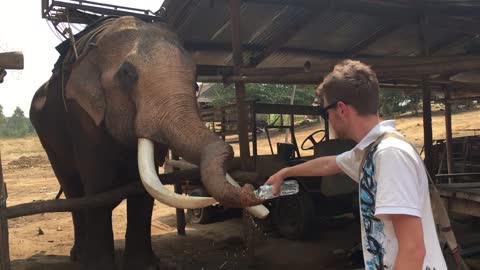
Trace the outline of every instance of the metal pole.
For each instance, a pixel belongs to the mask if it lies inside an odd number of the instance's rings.
[[[237,106],[237,125],[239,140],[240,155],[242,168],[244,170],[250,170],[249,161],[250,153],[248,135],[248,118],[245,100],[246,99],[245,88],[245,83],[241,82],[236,82],[235,85],[236,100]],[[241,0],[230,0],[231,23],[232,27],[232,44],[234,68],[234,74],[238,76],[243,65],[243,59],[241,37],[240,12]]]
[[[5,183],[4,183],[1,159],[1,154],[0,156],[0,270],[10,270],[9,244],[8,231],[8,225],[6,208],[7,192]]]
[[[445,96],[445,116],[446,138],[446,148],[447,166],[447,170],[448,174],[454,173],[454,169],[452,155],[452,126],[451,105],[451,91],[450,89],[446,89]],[[452,183],[453,178],[448,178],[448,183]]]

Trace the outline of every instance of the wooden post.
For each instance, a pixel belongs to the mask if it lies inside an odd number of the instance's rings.
[[[177,207],[176,212],[177,234],[180,235],[185,236],[186,232],[185,228],[186,226],[185,213],[184,209],[178,209]],[[175,183],[174,188],[175,193],[180,194],[182,194],[182,183]],[[178,156],[172,152],[172,160],[179,160]],[[173,168],[173,170],[177,170],[179,169]]]
[[[433,142],[431,108],[431,90],[429,86],[428,80],[426,76],[423,76],[422,83],[423,99],[422,97],[423,109],[423,120],[424,136],[425,164],[428,171],[431,175],[434,175],[432,159],[433,155]],[[430,55],[429,50],[429,41],[427,35],[427,29],[428,19],[422,14],[419,20],[418,25],[418,34],[421,54],[428,57]],[[423,9],[419,11],[423,13]]]
[[[256,106],[257,106],[255,101],[253,101],[250,106],[251,119],[252,123],[252,148],[253,162],[252,169],[255,170],[256,168],[258,151],[257,148],[257,119]]]
[[[236,82],[235,85],[236,100],[237,106],[237,125],[239,140],[240,155],[242,168],[244,170],[250,170],[249,161],[250,153],[248,135],[248,123],[245,99],[245,83],[241,82]],[[240,18],[240,10],[241,0],[230,0],[230,6],[232,30],[232,44],[234,68],[234,74],[238,76],[243,65],[243,61]]]
[[[425,79],[422,84],[423,88],[423,100],[422,98],[423,106],[423,117],[424,139],[424,146],[425,160],[425,164],[429,173],[433,176],[433,166],[432,162],[433,150],[433,140],[431,108],[431,90],[428,85],[428,83]]]
[[[7,192],[3,177],[2,165],[1,160],[1,154],[0,156],[0,270],[10,270],[9,244],[8,231],[8,225],[6,207]]]
[[[241,163],[242,170],[248,170],[252,168],[249,163],[250,151],[248,136],[248,117],[245,100],[245,83],[241,82],[236,82],[235,85],[236,100],[237,106],[237,126],[239,139],[239,143]],[[230,0],[231,23],[232,27],[232,44],[234,68],[234,74],[238,76],[243,65],[242,43],[241,38],[240,12],[241,0]],[[254,244],[253,233],[249,222],[244,222],[243,225],[244,234],[246,235],[244,241],[247,248],[247,256],[251,262],[253,261],[254,255]],[[245,220],[249,214],[245,209],[243,213]]]
[[[450,174],[454,172],[453,160],[452,153],[452,126],[451,105],[451,91],[450,89],[446,89],[445,94],[445,116],[446,138],[446,148],[447,166],[447,170],[448,174]],[[448,178],[448,182],[452,184],[452,178]]]
[[[21,52],[7,52],[5,53],[0,53],[0,68],[7,69],[23,69],[24,67],[24,60],[23,53]]]

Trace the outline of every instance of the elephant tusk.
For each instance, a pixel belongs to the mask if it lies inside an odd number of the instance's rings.
[[[138,138],[138,165],[142,183],[149,194],[154,198],[164,204],[173,207],[183,209],[193,209],[202,208],[217,204],[217,201],[211,197],[196,197],[177,194],[167,189],[158,178],[153,159],[154,155],[154,147],[152,141],[144,138]]]
[[[197,168],[199,167],[195,165],[188,162],[184,160],[176,160],[166,159],[165,162],[166,165],[177,168],[182,170],[189,169]],[[269,210],[263,205],[256,205],[258,206],[247,207],[246,210],[255,217],[258,218],[262,219],[266,218],[269,214]],[[226,180],[232,185],[236,187],[240,187],[240,186],[227,172],[226,176]]]

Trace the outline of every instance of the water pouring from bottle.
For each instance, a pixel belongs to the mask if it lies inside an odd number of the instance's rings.
[[[265,200],[270,199],[281,196],[293,195],[299,192],[299,185],[297,181],[295,180],[287,180],[282,183],[280,192],[278,195],[274,195],[273,192],[273,185],[268,184],[260,186],[256,191],[255,189],[255,194],[257,198]]]

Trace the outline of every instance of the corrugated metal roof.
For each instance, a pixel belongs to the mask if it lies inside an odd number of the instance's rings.
[[[411,1],[397,0],[388,1],[380,0],[362,0],[356,1],[338,0],[334,1],[318,0],[243,0],[241,7],[241,33],[244,49],[244,60],[247,65],[251,58],[259,55],[264,49],[278,44],[273,43],[283,34],[287,35],[279,49],[258,63],[258,67],[300,67],[307,60],[336,56],[345,57],[352,55],[377,57],[382,56],[412,56],[421,54],[418,25],[415,20],[418,10],[407,4]],[[199,65],[232,65],[230,12],[229,1],[211,0],[175,0],[165,2],[164,6],[168,20],[176,29]],[[476,30],[480,23],[480,1],[462,0],[426,0],[424,5],[429,21],[427,39],[434,55],[449,55],[466,54],[465,46],[480,30]]]

